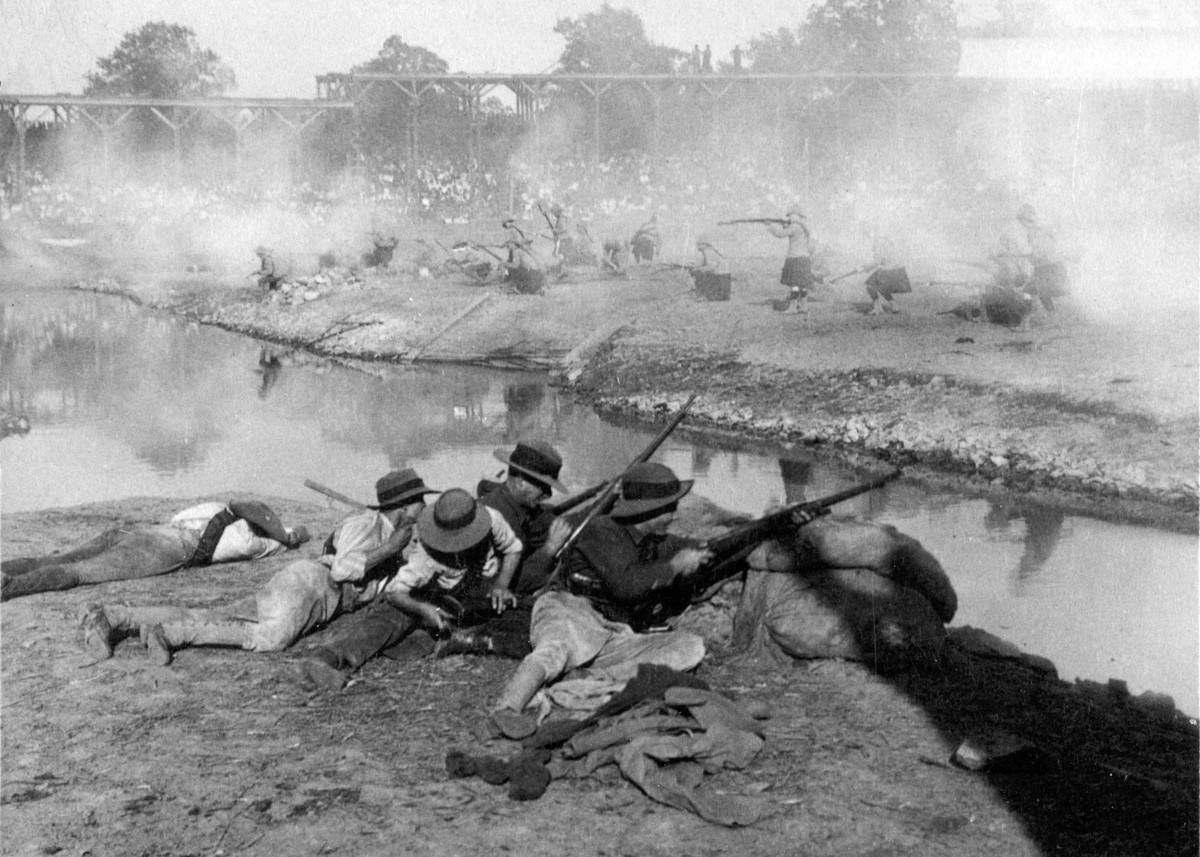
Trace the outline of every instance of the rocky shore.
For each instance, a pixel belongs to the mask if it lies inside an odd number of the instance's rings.
[[[286,559],[198,569],[154,579],[37,595],[4,604],[4,834],[14,853],[196,853],[198,843],[223,853],[391,853],[399,841],[420,855],[515,850],[528,854],[842,854],[1151,855],[1195,853],[1199,756],[1196,723],[1161,693],[1130,694],[1123,682],[1064,681],[1051,664],[978,629],[953,626],[936,666],[884,676],[854,661],[818,660],[785,665],[740,659],[730,646],[729,623],[737,585],[687,615],[712,650],[698,674],[714,687],[770,711],[765,749],[749,770],[722,774],[724,793],[759,796],[773,806],[772,816],[749,828],[725,829],[659,806],[617,779],[554,783],[542,800],[517,806],[486,785],[446,777],[445,752],[470,745],[473,726],[510,667],[492,657],[368,663],[343,694],[312,695],[292,680],[287,658],[224,650],[186,651],[168,668],[153,666],[135,644],[102,663],[86,663],[73,638],[74,617],[92,600],[204,604],[251,595]],[[967,491],[1023,493],[1089,514],[1194,532],[1197,519],[1197,341],[1194,315],[1135,325],[1088,320],[1071,306],[1022,333],[936,314],[962,296],[918,288],[899,317],[865,317],[856,288],[826,289],[804,317],[773,312],[775,260],[749,260],[728,303],[697,301],[678,272],[639,271],[625,281],[581,276],[551,284],[545,297],[395,274],[329,275],[269,296],[237,278],[144,267],[18,273],[29,288],[66,286],[120,295],[155,309],[315,353],[371,373],[383,364],[452,362],[539,369],[616,418],[660,421],[692,393],[700,394],[682,431],[716,433],[809,448],[864,464],[901,463],[909,476]],[[5,556],[56,550],[75,532],[170,515],[176,500],[136,499],[5,516]],[[263,497],[284,515],[327,532],[338,509]]]
[[[1122,321],[1089,319],[1073,304],[1037,318],[1030,332],[967,322],[938,312],[962,296],[929,286],[906,298],[903,316],[866,317],[855,285],[823,288],[803,316],[773,312],[772,260],[748,260],[730,302],[697,301],[680,273],[646,268],[621,281],[583,272],[549,286],[546,296],[515,295],[501,288],[395,274],[325,272],[272,294],[214,275],[147,274],[74,280],[75,287],[121,294],[145,304],[224,328],[349,362],[445,362],[544,370],[605,413],[652,421],[694,392],[701,395],[686,424],[690,430],[731,434],[809,448],[854,460],[903,465],[911,474],[971,492],[1018,492],[1077,512],[1188,532],[1197,531],[1198,367],[1195,311]]]

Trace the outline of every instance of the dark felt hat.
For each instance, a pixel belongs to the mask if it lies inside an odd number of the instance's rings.
[[[480,543],[488,534],[491,528],[490,513],[464,490],[455,488],[445,491],[432,506],[427,506],[418,517],[417,529],[420,541],[431,549],[444,553],[457,553],[468,549]]]
[[[375,485],[378,504],[367,507],[381,511],[393,509],[413,502],[429,493],[438,493],[437,489],[429,488],[411,467],[390,472],[378,480]]]
[[[672,506],[691,490],[695,480],[679,480],[674,472],[664,465],[653,461],[632,465],[621,479],[620,497],[611,511],[611,516],[617,518],[638,517],[654,511]]]
[[[538,440],[518,442],[511,454],[502,449],[495,450],[494,454],[497,459],[509,467],[534,481],[564,493],[568,489],[557,479],[562,467],[562,459],[560,454],[546,442]]]
[[[236,500],[228,502],[228,508],[238,517],[247,521],[256,532],[284,544],[289,544],[289,537],[288,532],[274,511],[261,501],[253,500]]]

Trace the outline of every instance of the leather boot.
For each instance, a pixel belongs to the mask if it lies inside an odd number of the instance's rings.
[[[149,653],[163,665],[170,664],[175,650],[193,646],[220,646],[240,648],[249,648],[248,629],[249,623],[230,620],[197,620],[193,619],[148,625],[143,634]]]
[[[341,690],[348,683],[349,674],[341,669],[341,664],[336,654],[328,649],[318,647],[309,651],[296,661],[295,671],[302,683],[330,692]]]
[[[491,654],[495,651],[492,637],[485,633],[462,629],[456,629],[447,637],[438,641],[435,656],[439,658],[460,654],[481,655]]]
[[[102,606],[94,604],[88,607],[81,617],[80,622],[80,629],[83,646],[87,652],[97,660],[111,658],[113,654],[113,630]]]
[[[526,712],[526,707],[548,678],[541,664],[525,659],[519,666],[506,685],[496,706],[489,717],[489,721],[504,737],[516,740],[527,737],[537,729],[537,716],[532,712]]]
[[[0,601],[41,592],[58,591],[73,588],[78,585],[78,577],[67,567],[56,565],[42,565],[21,574],[13,575],[4,572],[0,581]]]

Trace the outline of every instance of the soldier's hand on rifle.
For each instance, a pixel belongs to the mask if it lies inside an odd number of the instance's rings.
[[[714,552],[706,548],[682,548],[670,559],[670,566],[679,576],[686,577],[694,573],[714,557]]]
[[[507,607],[515,607],[518,601],[517,596],[510,590],[506,587],[495,586],[490,593],[490,599],[492,607],[498,614],[502,614]]]
[[[448,616],[441,609],[434,605],[427,602],[421,602],[420,608],[423,620],[426,625],[440,634],[450,629],[450,621]]]
[[[828,507],[820,507],[815,509],[798,508],[792,514],[793,521],[796,526],[802,526],[814,520],[819,517],[830,514],[832,508]]]

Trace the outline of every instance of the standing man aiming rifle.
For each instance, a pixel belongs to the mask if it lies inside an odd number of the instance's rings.
[[[786,212],[786,224],[767,223],[768,233],[777,238],[787,238],[787,253],[781,273],[780,283],[788,287],[788,304],[794,312],[801,313],[805,311],[802,304],[815,282],[812,270],[812,242],[811,235],[805,223],[805,215],[797,208],[793,207]]]
[[[788,239],[787,253],[781,273],[780,283],[788,287],[788,294],[780,311],[786,311],[790,308],[797,313],[805,312],[802,302],[816,281],[812,269],[813,242],[805,221],[805,215],[794,206],[787,211],[784,219],[774,218],[745,218],[720,221],[717,225],[733,225],[747,223],[765,224],[772,237]]]

